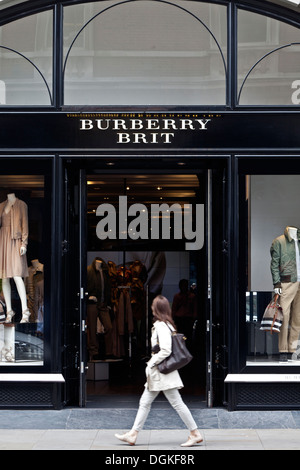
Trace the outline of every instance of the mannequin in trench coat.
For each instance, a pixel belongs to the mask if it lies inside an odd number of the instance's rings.
[[[128,432],[124,434],[114,434],[118,439],[131,445],[135,444],[139,431],[142,429],[151,408],[151,404],[161,391],[163,392],[169,402],[179,415],[189,430],[190,434],[187,441],[180,446],[189,447],[204,441],[189,410],[182,400],[179,390],[184,386],[178,371],[176,370],[168,374],[163,374],[159,372],[157,365],[170,355],[172,350],[172,331],[176,330],[175,324],[173,323],[169,301],[164,297],[160,295],[153,300],[152,309],[154,320],[154,324],[152,329],[151,344],[153,350],[159,349],[159,352],[154,352],[146,367],[146,378],[145,389],[141,397],[137,414],[132,429]]]

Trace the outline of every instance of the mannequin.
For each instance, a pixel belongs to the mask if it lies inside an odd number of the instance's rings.
[[[280,361],[284,362],[295,357],[294,354],[297,349],[300,331],[300,231],[297,227],[291,226],[287,226],[283,234],[274,240],[271,247],[271,270],[274,287],[274,292],[280,295],[280,302],[283,312],[283,323],[278,337],[279,357]]]
[[[37,259],[33,259],[28,269],[28,276],[25,280],[25,284],[27,295],[28,308],[30,311],[31,315],[30,319],[34,322],[38,322],[39,312],[43,306],[41,303],[41,295],[40,295],[43,290],[44,274],[44,265]],[[37,303],[37,298],[39,300]]]
[[[28,323],[30,314],[27,305],[26,291],[23,277],[28,276],[28,271],[26,255],[28,239],[28,226],[27,205],[16,197],[14,193],[9,193],[6,200],[0,204],[0,276],[2,279],[2,288],[7,310],[6,323],[11,323],[15,313],[12,309],[11,296],[11,290],[10,279],[13,278],[21,301],[22,311],[22,316],[21,323]]]
[[[35,259],[31,261],[31,264],[35,271],[38,272],[36,271],[43,272],[44,270],[44,265],[37,259]]]
[[[102,259],[97,257],[87,269],[87,281],[88,299],[87,312],[88,334],[88,347],[90,358],[90,360],[95,360],[100,359],[97,335],[97,318],[99,318],[104,328],[105,351],[106,357],[110,357],[112,354],[113,348],[112,335],[112,323],[110,314],[111,304],[111,288],[107,265]]]

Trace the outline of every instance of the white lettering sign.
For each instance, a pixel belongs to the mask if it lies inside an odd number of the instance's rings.
[[[175,131],[194,131],[199,132],[208,130],[208,126],[211,121],[211,118],[194,119],[188,119],[182,118],[178,119],[164,118],[147,118],[143,119],[133,118],[127,120],[119,118],[103,118],[99,119],[83,118],[80,121],[80,131],[116,131],[117,144],[168,144],[172,143],[175,136]]]

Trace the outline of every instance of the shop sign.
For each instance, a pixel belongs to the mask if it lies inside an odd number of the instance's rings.
[[[0,112],[0,141],[2,150],[30,150],[63,152],[67,151],[88,152],[108,149],[129,150],[178,150],[193,149],[198,151],[231,152],[272,150],[300,151],[300,113],[295,111],[280,112],[276,111],[263,112],[253,111],[225,111],[221,113],[213,112],[186,112],[182,113],[146,112],[73,112],[52,110],[44,112],[16,112],[10,111]],[[0,105],[5,99],[5,89],[0,83]]]
[[[154,117],[150,115],[133,117],[102,117],[99,114],[99,117],[83,117],[79,119],[79,129],[83,132],[97,131],[101,133],[108,132],[115,134],[115,144],[171,144],[176,137],[177,133],[191,131],[198,133],[207,131],[208,127],[212,124],[212,119],[209,117],[198,118],[197,115],[187,115],[187,117],[182,117],[182,115],[177,115]]]

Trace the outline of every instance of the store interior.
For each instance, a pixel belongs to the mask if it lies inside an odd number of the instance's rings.
[[[186,331],[188,346],[195,358],[181,373],[185,386],[182,393],[201,403],[205,396],[205,379],[202,368],[202,361],[199,357],[203,350],[199,344],[199,338],[203,343],[203,332],[201,328],[204,312],[204,299],[197,287],[203,274],[199,269],[199,253],[185,250],[184,236],[175,238],[175,211],[167,221],[170,225],[170,237],[165,239],[154,239],[151,232],[151,222],[155,216],[151,211],[156,204],[167,204],[170,209],[175,203],[177,211],[202,201],[201,178],[194,174],[175,174],[99,175],[95,174],[87,175],[88,234],[87,269],[90,273],[97,263],[101,263],[104,278],[109,286],[105,291],[104,307],[109,308],[99,313],[96,323],[92,316],[96,306],[91,299],[93,294],[87,285],[88,295],[87,315],[88,329],[87,354],[89,359],[87,377],[87,405],[98,403],[102,407],[114,397],[127,402],[142,392],[145,382],[145,368],[151,354],[151,329],[153,322],[151,304],[156,295],[162,295],[168,298],[173,314],[176,314],[176,295],[181,291],[187,306],[188,318],[178,318],[178,322]],[[140,218],[134,229],[141,234],[138,238],[130,234],[132,217],[128,217],[128,231],[125,239],[113,238],[100,239],[97,235],[97,224],[109,213],[99,210],[99,206],[109,211],[111,206],[116,209],[117,231],[121,215],[120,196],[126,196],[127,209],[135,204]],[[148,211],[148,234],[142,231],[142,223],[146,221],[141,214]],[[168,210],[159,215],[160,221],[168,216]],[[107,223],[106,230],[114,226]],[[104,217],[97,216],[101,212]]]

